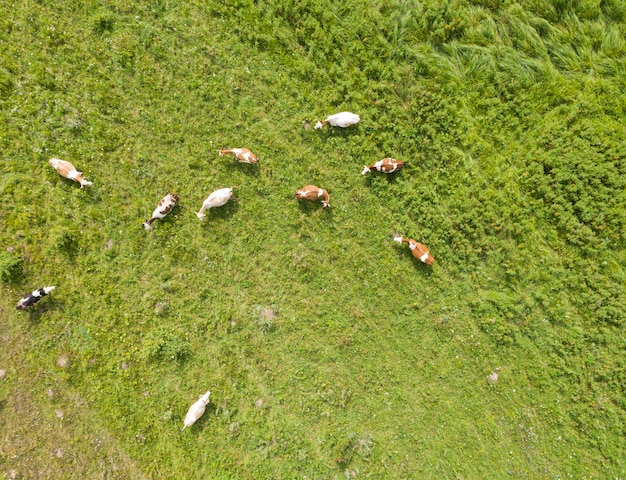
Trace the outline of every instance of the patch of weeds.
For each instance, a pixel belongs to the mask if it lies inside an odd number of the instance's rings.
[[[334,449],[334,458],[339,467],[346,470],[350,465],[356,456],[367,459],[371,453],[374,447],[373,439],[371,435],[367,434],[360,436],[352,432],[348,437],[348,438],[338,443]]]
[[[215,411],[215,416],[221,415],[226,422],[231,422],[238,412],[237,406],[233,404],[228,401],[223,401],[220,405],[216,406]]]
[[[176,362],[184,362],[192,353],[188,340],[184,334],[169,326],[161,326],[156,329],[156,331],[149,333],[144,339],[140,352],[140,356],[147,360],[172,360]]]
[[[12,94],[14,87],[14,82],[10,74],[4,69],[0,69],[0,99],[10,98],[8,97]]]
[[[538,435],[535,431],[534,426],[528,426],[524,424],[520,423],[519,426],[519,431],[524,447],[524,449],[530,456],[534,451],[538,442]]]
[[[161,301],[157,301],[154,306],[156,315],[162,315],[167,312],[169,308],[168,304],[169,303]]]
[[[328,386],[322,383],[316,393],[323,402],[334,407],[341,408],[346,408],[352,397],[353,393],[351,389],[342,387],[339,383],[333,386]]]
[[[517,328],[504,320],[493,317],[481,321],[479,325],[482,331],[483,331],[491,337],[497,345],[508,346],[513,345],[516,340],[516,336]]]
[[[20,276],[22,269],[22,260],[21,256],[14,252],[4,251],[0,253],[0,281],[5,282],[13,282]]]
[[[257,448],[257,452],[258,450],[264,459],[270,458],[269,457],[276,446],[276,441],[273,436],[269,436],[259,442],[259,446]]]
[[[112,32],[115,24],[115,18],[112,13],[105,11],[101,11],[94,16],[92,20],[92,27],[95,34],[101,35],[107,32]]]
[[[239,431],[240,427],[239,422],[235,421],[236,422],[233,422],[229,425],[228,430],[229,434],[233,437],[235,437],[239,435]]]
[[[444,43],[461,36],[466,26],[466,20],[464,16],[459,13],[462,9],[461,4],[454,1],[430,4],[425,10],[423,18],[430,40],[436,43]]]
[[[91,332],[86,326],[82,325],[76,325],[72,331],[70,343],[73,349],[78,351],[84,354],[88,354],[95,351],[97,347],[97,344]]]
[[[277,307],[273,305],[269,307],[258,305],[254,306],[254,310],[257,326],[262,333],[266,334],[270,333],[275,329],[274,320],[276,319],[278,311]]]
[[[50,236],[51,238],[51,244],[55,246],[56,250],[65,256],[69,261],[75,258],[78,252],[79,246],[75,233],[65,228],[59,228],[52,231]]]

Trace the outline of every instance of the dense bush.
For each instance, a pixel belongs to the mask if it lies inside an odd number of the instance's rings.
[[[524,177],[525,188],[538,200],[536,208],[545,211],[549,219],[555,223],[568,241],[589,251],[601,249],[607,246],[624,247],[626,238],[626,172],[624,168],[626,161],[626,149],[623,142],[623,127],[607,118],[600,124],[597,119],[597,113],[581,105],[562,110],[561,122],[543,124],[532,140],[533,144],[527,146],[526,163],[528,175]]]

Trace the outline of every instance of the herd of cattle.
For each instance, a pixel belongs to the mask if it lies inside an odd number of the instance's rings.
[[[56,158],[50,158],[49,163],[61,176],[79,183],[81,188],[92,185],[92,182],[86,180],[82,172],[78,171],[72,163]],[[206,210],[226,204],[233,197],[233,187],[217,189],[210,194],[196,214],[200,220],[204,220]],[[398,234],[394,234],[394,241],[400,244],[407,243],[414,257],[427,265],[433,265],[434,259],[426,246],[412,239],[405,238]],[[180,197],[175,194],[169,193],[159,202],[150,219],[142,223],[146,229],[150,229],[152,224],[155,220],[164,218],[175,207]],[[295,198],[311,201],[321,200],[323,209],[330,206],[330,197],[327,191],[314,185],[308,185],[295,191]],[[328,124],[343,128],[356,124],[360,121],[360,116],[350,112],[341,112],[330,116],[316,124],[314,128],[319,129]],[[205,392],[189,409],[184,421],[183,430],[192,425],[202,416],[209,401],[210,392]],[[372,170],[388,174],[400,170],[404,165],[403,161],[390,158],[385,158],[369,166],[364,166],[362,174],[368,173]],[[55,289],[54,285],[37,289],[21,298],[15,307],[19,310],[25,310],[34,305],[42,298]],[[232,154],[239,163],[256,164],[259,158],[247,148],[220,149],[219,155]]]

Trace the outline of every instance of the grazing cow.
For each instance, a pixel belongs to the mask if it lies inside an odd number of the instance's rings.
[[[321,198],[322,200],[322,208],[330,207],[330,197],[327,191],[316,186],[312,185],[308,185],[296,191],[295,194],[296,198],[301,199],[312,201],[316,201]]]
[[[360,117],[354,113],[348,112],[341,112],[330,116],[325,120],[320,121],[315,125],[314,129],[321,129],[324,125],[329,124],[333,126],[345,128],[346,127],[359,123]]]
[[[210,196],[204,201],[200,211],[196,213],[197,217],[201,220],[204,220],[205,216],[204,212],[210,208],[215,207],[221,206],[228,202],[232,198],[233,190],[234,186],[230,188],[225,188],[219,189],[210,194]]]
[[[241,163],[254,164],[258,162],[258,158],[253,152],[246,148],[235,148],[231,149],[223,149],[219,151],[219,156],[223,156],[226,154],[233,154],[240,164]]]
[[[400,244],[404,243],[408,243],[410,249],[414,258],[418,259],[422,262],[430,266],[432,266],[434,262],[434,259],[426,246],[418,242],[413,239],[407,239],[403,237],[399,234],[394,234],[394,241]]]
[[[398,171],[404,167],[404,161],[398,160],[391,158],[385,158],[369,166],[364,166],[362,173],[364,175],[374,169],[379,172],[386,173],[392,173]]]
[[[42,298],[49,293],[55,289],[55,286],[48,286],[50,287],[45,287],[35,290],[31,293],[24,295],[19,301],[16,306],[16,309],[21,310],[25,310],[37,303]]]
[[[157,207],[152,214],[152,217],[143,224],[147,231],[151,228],[151,224],[157,219],[161,219],[165,217],[175,206],[179,199],[179,195],[175,194],[168,193],[164,198],[160,200]]]
[[[82,172],[77,171],[73,164],[67,161],[61,160],[57,158],[51,158],[48,163],[63,177],[80,183],[82,189],[85,186],[91,186],[92,182],[85,180]]]
[[[210,391],[207,391],[205,394],[200,396],[199,398],[189,409],[184,420],[184,425],[181,431],[188,427],[192,425],[204,414],[206,406],[209,401]]]

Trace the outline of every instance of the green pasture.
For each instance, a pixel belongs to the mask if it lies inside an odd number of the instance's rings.
[[[103,1],[55,2],[0,0],[0,479],[625,479],[626,471],[626,4],[617,0],[380,0]],[[47,163],[52,156],[71,161],[94,185],[84,189],[58,175]],[[210,211],[203,223],[194,214],[211,191],[232,186],[237,200]],[[432,268],[415,261],[406,246],[393,243],[394,231],[428,245],[436,261]],[[146,231],[141,225],[168,191],[181,196],[175,211]],[[331,209],[295,200],[294,191],[310,183],[329,190]],[[362,122],[354,127],[313,129],[315,122],[341,110],[359,113]],[[360,174],[363,166],[386,157],[402,158],[407,166],[395,175]],[[186,410],[207,389],[212,395],[204,417],[181,433]],[[50,284],[58,288],[27,312],[14,309],[23,294]],[[247,146],[261,158],[257,165],[238,164],[218,149]]]

